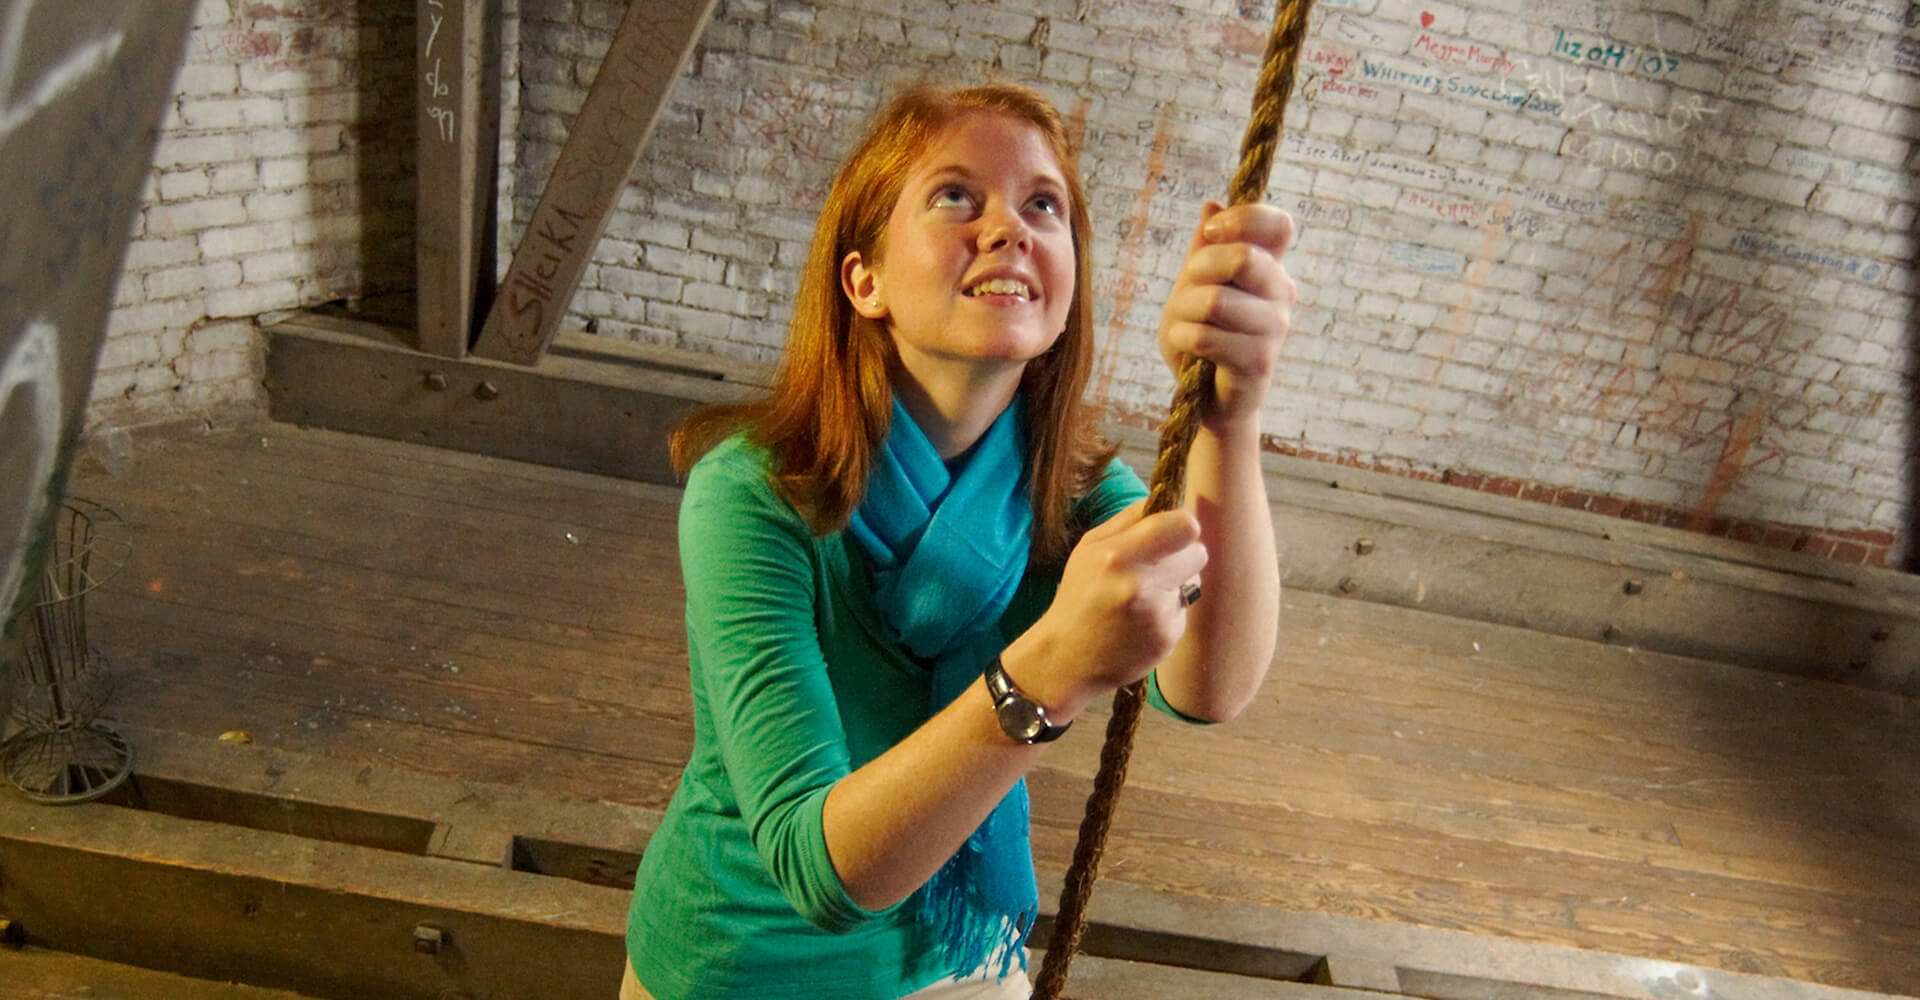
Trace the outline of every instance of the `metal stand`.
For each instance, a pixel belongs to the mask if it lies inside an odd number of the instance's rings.
[[[57,517],[53,549],[40,579],[38,599],[22,617],[20,655],[5,671],[11,688],[12,720],[20,729],[0,744],[0,772],[29,798],[45,803],[72,804],[100,797],[124,781],[131,773],[133,753],[126,739],[97,720],[112,690],[106,659],[87,640],[84,598],[123,566],[131,547],[118,514],[92,500],[68,499]]]

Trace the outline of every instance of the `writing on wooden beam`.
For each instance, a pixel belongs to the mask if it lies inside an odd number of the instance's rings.
[[[544,189],[491,310],[475,352],[481,356],[527,364],[536,362],[554,335],[593,250],[663,108],[672,83],[682,71],[718,0],[642,0],[630,4]]]
[[[418,346],[424,351],[450,357],[462,357],[475,330],[477,312],[492,293],[499,106],[498,0],[419,0],[417,27],[418,99],[415,218]]]

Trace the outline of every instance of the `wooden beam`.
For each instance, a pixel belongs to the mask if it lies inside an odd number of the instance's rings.
[[[141,191],[153,161],[159,123],[192,22],[195,4],[187,0],[108,0],[82,5],[16,0],[0,16],[0,205],[0,365],[0,641],[35,595],[87,403]]]
[[[1920,697],[1920,587],[1909,573],[1859,566],[1689,532],[1303,459],[1269,455],[1263,457],[1288,587],[1629,647],[1734,664]],[[1154,441],[1149,431],[1105,428],[1122,442],[1121,458],[1141,469],[1152,467]]]
[[[499,0],[419,0],[417,32],[418,100],[416,182],[417,327],[422,351],[456,359],[466,354],[481,303],[490,300],[493,293],[499,114]]]
[[[659,351],[621,351],[626,344],[578,334],[579,343],[550,353],[534,368],[476,358],[437,358],[405,349],[403,331],[350,319],[306,314],[270,327],[266,384],[273,418],[287,422],[345,430],[658,483],[677,482],[667,457],[665,430],[703,403],[740,401],[755,391],[711,357],[685,354],[685,365],[666,364]]]
[[[719,0],[641,0],[630,4],[518,246],[500,293],[492,306],[475,352],[483,357],[532,365],[552,340],[583,271],[661,113],[673,81],[680,75]]]
[[[40,813],[9,809],[0,818],[0,908],[23,927],[29,941],[44,947],[203,978],[293,990],[312,997],[426,1000],[456,995],[512,1000],[603,995],[617,982],[625,951],[621,933],[631,892],[442,858],[425,857],[96,804]],[[421,930],[439,932],[422,942]]]
[[[1641,649],[1741,665],[1913,696],[1920,695],[1920,583],[1898,571],[1854,566],[1688,532],[1270,454],[1263,458],[1288,587]],[[268,389],[276,419],[413,441],[665,484],[677,482],[666,462],[664,430],[697,404],[746,399],[764,384],[765,372],[711,356],[656,348],[582,334],[560,334],[536,369],[474,359],[444,363],[353,332],[386,328],[307,315],[270,329]],[[1152,433],[1108,426],[1135,469],[1151,467]],[[435,392],[422,382],[437,367],[448,387]],[[492,381],[498,393],[483,400],[474,394],[482,381]]]

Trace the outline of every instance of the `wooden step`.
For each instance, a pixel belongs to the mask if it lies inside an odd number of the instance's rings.
[[[0,914],[33,946],[219,982],[237,982],[319,998],[530,998],[604,995],[618,976],[631,871],[658,814],[637,807],[556,798],[530,790],[361,765],[242,743],[215,743],[164,731],[135,729],[127,733],[141,749],[137,788],[123,803],[0,811]],[[1198,996],[1276,1000],[1349,1000],[1365,992],[1464,1000],[1492,996],[1592,997],[1668,1000],[1680,995],[1768,1000],[1869,1000],[1876,993],[1331,914],[1243,903],[1119,883],[1102,886],[1068,995],[1087,1000]],[[1041,871],[1043,907],[1058,895],[1059,870]]]
[[[212,981],[35,947],[25,947],[0,953],[0,996],[10,1000],[117,1000],[318,1000],[305,994],[238,983]]]

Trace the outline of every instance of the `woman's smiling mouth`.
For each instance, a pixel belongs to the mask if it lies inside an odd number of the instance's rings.
[[[1024,281],[1008,278],[991,278],[967,288],[964,293],[970,297],[993,296],[1016,296],[1026,301],[1034,297],[1032,290]]]

